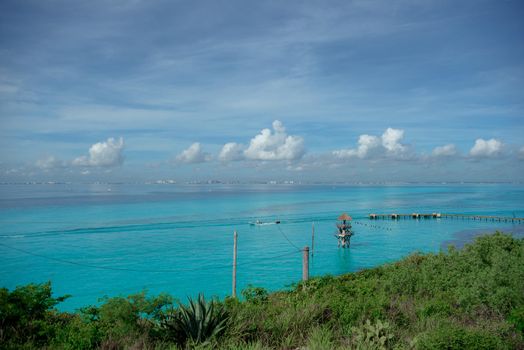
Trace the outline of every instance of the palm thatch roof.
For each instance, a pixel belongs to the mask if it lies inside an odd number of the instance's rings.
[[[353,219],[348,215],[349,214],[344,213],[342,214],[338,217],[338,220],[343,221],[349,221]]]

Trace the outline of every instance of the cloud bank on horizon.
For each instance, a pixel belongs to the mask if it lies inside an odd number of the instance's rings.
[[[429,0],[419,2],[347,1],[270,3],[232,0],[227,7],[211,0],[196,4],[168,2],[94,0],[87,3],[60,0],[53,2],[4,0],[0,5],[0,181],[51,179],[135,179],[180,178],[261,179],[294,177],[322,181],[391,179],[436,181],[443,180],[524,181],[524,45],[524,6],[520,1],[468,0],[462,2]]]
[[[230,142],[224,144],[216,156],[204,151],[200,142],[195,142],[175,156],[175,165],[202,163],[215,161],[225,163],[236,161],[284,161],[288,163],[309,162],[303,159],[306,153],[304,139],[300,136],[287,134],[286,129],[281,121],[275,120],[272,124],[273,131],[265,127],[258,134],[251,139],[247,147],[240,143]],[[402,143],[405,134],[405,130],[388,127],[380,137],[372,135],[364,134],[359,136],[357,148],[353,148],[334,150],[329,154],[322,155],[325,159],[334,163],[354,158],[371,160],[389,158],[395,160],[428,160],[427,155],[418,153],[410,146]],[[70,162],[60,160],[51,155],[37,160],[35,166],[44,170],[71,166],[84,167],[109,167],[122,166],[124,159],[123,153],[124,141],[121,136],[119,139],[109,138],[105,141],[93,144],[89,149],[89,155],[77,157]],[[474,143],[467,154],[461,155],[454,144],[448,144],[434,148],[431,154],[433,158],[446,157],[459,157],[465,159],[512,157],[520,159],[524,151],[524,145],[519,149],[509,150],[505,152],[504,145],[500,140],[494,139],[485,140],[479,137]]]

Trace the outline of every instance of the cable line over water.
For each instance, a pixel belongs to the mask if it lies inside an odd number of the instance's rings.
[[[208,267],[201,267],[189,269],[137,269],[95,265],[87,263],[78,262],[49,256],[33,252],[1,243],[0,246],[33,256],[56,262],[90,268],[107,270],[132,272],[153,273],[170,273],[187,272],[231,268],[231,264]],[[266,258],[264,259],[277,259],[295,254],[296,254],[296,250],[279,255]],[[236,264],[239,266],[248,265],[249,263]]]
[[[300,248],[291,241],[287,236],[281,229],[279,224],[277,224],[277,228],[278,230],[281,234],[288,242],[289,244],[299,251],[300,251],[304,250]]]

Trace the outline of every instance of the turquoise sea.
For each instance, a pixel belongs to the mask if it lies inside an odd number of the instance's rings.
[[[314,255],[310,261],[311,275],[338,274],[358,270],[401,258],[415,251],[438,252],[450,242],[460,245],[476,234],[500,230],[522,236],[524,224],[519,224],[446,219],[369,220],[368,213],[392,213],[433,212],[524,217],[524,185],[494,184],[410,185],[288,185],[74,184],[2,184],[0,188],[0,285],[9,288],[32,282],[52,281],[56,295],[72,294],[60,307],[69,310],[96,303],[101,296],[126,295],[146,289],[152,294],[167,292],[181,299],[201,293],[223,297],[231,293],[231,271],[234,229],[238,232],[238,290],[251,284],[273,290],[283,288],[301,280],[302,258],[298,247],[311,246],[312,224],[315,229]],[[334,235],[336,219],[344,211],[353,217],[355,233],[350,249],[339,249]],[[280,220],[281,224],[253,226],[248,223],[257,220],[269,222]]]

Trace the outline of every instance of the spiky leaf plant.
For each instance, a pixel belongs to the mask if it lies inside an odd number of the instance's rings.
[[[227,313],[223,307],[214,301],[206,302],[203,295],[199,294],[197,299],[188,298],[188,305],[179,304],[179,308],[170,315],[164,322],[164,326],[172,331],[173,335],[180,344],[189,341],[194,344],[201,344],[222,333],[225,329],[229,318]]]

